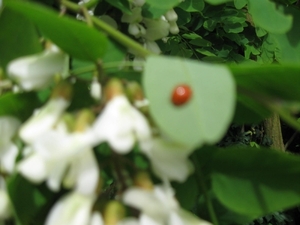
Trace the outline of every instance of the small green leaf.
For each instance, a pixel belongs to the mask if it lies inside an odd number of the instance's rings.
[[[271,36],[277,44],[276,59],[281,63],[299,63],[300,61],[300,37],[299,35],[300,31],[300,27],[299,25],[300,21],[300,17],[299,10],[294,9],[291,7],[286,9],[286,12],[292,14],[293,16],[293,26],[291,30],[290,30],[285,34],[271,34]]]
[[[129,1],[127,0],[117,0],[119,1],[111,0],[106,0],[106,2],[107,2],[111,5],[119,9],[123,12],[129,14],[131,14],[132,13],[130,8]]]
[[[220,202],[230,209],[238,213],[251,216],[259,216],[300,204],[300,183],[296,182],[300,175],[300,157],[273,150],[260,148],[227,148],[217,153],[214,157],[212,164],[213,171],[212,176],[212,186],[213,190]]]
[[[203,0],[184,0],[186,1],[182,1],[178,6],[180,8],[188,12],[201,12],[204,8],[205,4]]]
[[[67,16],[59,17],[58,13],[52,10],[41,5],[30,2],[6,1],[6,6],[11,10],[22,15],[32,21],[41,31],[45,36],[51,40],[62,49],[62,50],[79,59],[94,61],[94,62],[103,57],[106,52],[107,46],[107,39],[105,35],[94,29],[86,25]]]
[[[156,123],[164,133],[175,141],[191,147],[199,146],[205,143],[214,143],[222,137],[227,129],[234,112],[235,98],[235,85],[231,75],[225,66],[203,63],[195,61],[177,58],[157,56],[150,56],[147,60],[143,77],[143,84],[145,88],[146,95],[150,101],[150,111]],[[186,104],[180,107],[173,105],[171,98],[175,87],[182,84],[189,85],[192,90],[192,97]]]
[[[291,29],[292,25],[292,16],[290,15],[285,15],[280,11],[276,9],[276,4],[268,0],[249,0],[248,6],[249,10],[249,12],[252,16],[253,21],[255,25],[260,27],[271,33],[278,33],[282,34],[286,32]]]
[[[238,9],[242,9],[248,2],[248,0],[234,0],[234,6]]]
[[[173,8],[181,2],[180,0],[163,0],[165,1],[157,0],[147,0],[145,4],[143,5],[142,10],[142,14],[144,17],[151,18],[158,18],[164,14],[169,10]]]

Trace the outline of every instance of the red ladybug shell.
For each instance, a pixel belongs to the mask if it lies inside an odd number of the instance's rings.
[[[172,98],[172,102],[175,106],[179,106],[183,105],[189,101],[192,95],[192,91],[190,87],[187,85],[184,84],[176,86],[174,90],[173,89]]]

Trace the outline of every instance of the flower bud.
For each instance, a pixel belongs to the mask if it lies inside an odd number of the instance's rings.
[[[134,185],[139,187],[143,189],[150,190],[151,190],[155,187],[154,186],[150,177],[148,173],[144,171],[141,171],[137,173],[134,178]]]
[[[95,76],[92,81],[91,86],[90,93],[92,97],[96,100],[100,100],[101,98],[101,85],[97,78]]]
[[[174,10],[172,9],[168,11],[167,11],[165,15],[164,15],[166,19],[170,22],[176,22],[178,18],[178,16]]]
[[[69,101],[71,98],[73,93],[72,86],[70,83],[65,82],[61,82],[56,86],[52,92],[51,97],[51,99],[60,98],[64,98],[64,99]]]
[[[122,84],[120,80],[115,78],[113,78],[106,84],[104,92],[105,96],[105,100],[108,101],[112,99],[117,96],[125,94],[124,93],[124,89]]]
[[[55,51],[48,50],[41,53],[29,56],[18,58],[10,62],[7,68],[7,72],[9,76],[17,81],[23,89],[28,91],[31,90],[37,90],[42,88],[51,82],[55,74],[63,72],[65,63],[65,59],[66,55],[64,53]]]
[[[104,223],[107,225],[116,225],[123,217],[124,219],[125,213],[125,209],[123,205],[120,202],[116,201],[110,201],[105,208],[104,213],[103,211],[103,215]]]
[[[75,131],[83,132],[91,125],[95,118],[94,114],[89,110],[88,109],[84,109],[80,111],[76,118],[75,129]]]
[[[132,103],[136,100],[143,100],[144,98],[143,90],[142,89],[138,82],[132,81],[133,82],[129,82],[126,87],[126,92],[127,96],[131,103]]]

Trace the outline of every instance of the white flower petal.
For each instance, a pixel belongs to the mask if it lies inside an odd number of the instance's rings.
[[[76,192],[72,192],[57,202],[51,210],[46,220],[45,225],[89,225],[91,213],[92,206],[95,200],[95,196],[88,196],[82,195]]]
[[[150,150],[143,151],[148,157],[151,161],[152,167],[154,172],[158,177],[162,178],[166,178],[170,180],[175,180],[181,182],[185,181],[188,176],[193,170],[193,166],[188,159],[188,155],[192,152],[193,149],[187,148],[172,142],[167,141],[161,138],[155,138],[152,143],[153,145]]]
[[[98,212],[94,212],[91,217],[91,220],[89,225],[104,225],[104,222],[102,217],[100,213]]]
[[[183,223],[181,224],[198,225],[211,225],[213,224],[209,222],[201,219],[191,213],[187,211],[182,209],[178,209],[177,212],[176,211],[178,217],[176,217],[181,219]],[[174,218],[176,218],[175,216]],[[172,222],[171,224],[173,224]]]
[[[61,182],[62,180],[68,165],[66,161],[62,160],[61,162],[49,162],[48,160],[48,178],[46,183],[50,190],[51,190],[54,192],[56,192],[60,190]]]
[[[64,185],[67,187],[73,187],[75,184],[75,189],[76,191],[86,195],[94,193],[97,187],[100,175],[98,165],[94,155],[92,149],[87,149],[87,150],[82,153],[83,154],[78,155],[76,159],[74,159],[66,176],[64,180]]]
[[[127,190],[126,190],[123,195],[123,199],[124,203],[128,205],[136,208],[140,210],[144,213],[152,218],[156,218],[154,219],[160,221],[165,221],[169,211],[168,210],[163,204],[154,194],[152,191],[149,191],[138,188],[131,188]]]
[[[19,132],[20,137],[27,143],[30,144],[32,143],[45,133],[47,131],[53,128],[53,127],[63,113],[65,109],[69,106],[69,101],[63,98],[56,98],[54,99],[50,99],[48,103],[43,107],[41,108],[37,114],[32,116],[29,120],[24,123]]]
[[[25,159],[24,159],[17,165],[17,169],[21,175],[22,174],[25,177],[32,182],[37,183],[41,183],[46,178],[48,173],[48,169],[45,161],[44,158],[37,154],[33,154],[31,155]]]
[[[132,148],[137,138],[141,142],[151,139],[151,132],[147,121],[140,112],[135,109],[129,102],[125,96],[117,96],[107,103],[107,104],[101,115],[98,117],[93,127],[94,131],[97,136],[99,141],[108,141],[109,145],[115,150],[119,153],[128,153]]]
[[[7,219],[11,214],[10,201],[8,196],[6,192],[7,191],[1,190],[0,191],[0,200],[1,198],[0,205],[0,219]]]
[[[7,68],[7,72],[10,77],[18,81],[22,87],[26,90],[36,90],[42,88],[50,82],[53,78],[55,74],[64,71],[65,59],[66,55],[64,53],[58,52],[45,51],[45,52],[29,56],[22,57],[14,60],[10,62]]]
[[[15,134],[17,130],[21,124],[21,122],[17,119],[13,117],[9,116],[1,116],[0,119],[0,126],[1,142],[0,146],[2,145],[2,143],[9,142],[11,139]],[[0,152],[1,150],[1,146],[0,148]]]
[[[17,146],[12,143],[10,143],[5,150],[1,149],[2,152],[3,150],[3,154],[0,154],[1,158],[0,159],[0,163],[1,161],[0,167],[2,168],[9,173],[12,173],[15,165],[15,161],[18,154],[18,150]]]
[[[148,40],[151,41],[153,41],[161,39],[167,36],[168,36],[169,32],[170,26],[168,22],[162,19],[158,19],[156,20],[144,18],[143,21],[143,22],[146,26],[146,33],[143,37]]]

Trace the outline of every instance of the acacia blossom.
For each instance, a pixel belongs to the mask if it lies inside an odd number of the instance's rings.
[[[15,162],[15,160],[18,154],[18,149],[16,145],[12,142],[12,138],[16,133],[21,124],[21,122],[17,119],[13,117],[9,116],[1,116],[0,119],[0,135],[1,133],[0,140],[0,170],[3,170],[7,172],[12,173],[14,168]]]
[[[56,73],[62,73],[65,68],[67,57],[67,55],[60,51],[56,48],[52,48],[44,51],[44,52],[29,56],[20,57],[10,62],[7,68],[7,72],[9,76],[13,79],[17,81],[22,88],[27,91],[32,90],[38,90],[48,85],[53,79]]]
[[[158,185],[154,186],[153,190],[146,190],[141,188],[133,187],[125,191],[123,195],[123,199],[124,203],[135,208],[139,209],[141,212],[139,223],[141,225],[183,225],[187,224],[192,225],[211,225],[211,223],[200,219],[194,215],[180,208],[179,204],[174,197],[174,190],[168,185],[166,184],[162,186]]]
[[[157,137],[153,139],[151,148],[144,150],[143,149],[143,153],[150,159],[152,167],[154,173],[163,180],[167,179],[168,180],[173,180],[181,182],[185,181],[190,173],[193,172],[193,167],[192,163],[188,160],[188,156],[193,150],[192,148],[188,148],[179,144],[165,140]]]
[[[105,141],[107,141],[112,148],[114,150],[119,153],[124,154],[129,152],[133,147],[136,141],[138,141],[141,149],[147,149],[151,143],[151,130],[148,123],[147,119],[136,109],[131,105],[127,98],[123,95],[119,95],[112,98],[106,105],[103,111],[98,117],[94,123],[93,128],[96,138],[99,143]]]
[[[84,195],[80,193],[76,192],[71,192],[66,195],[55,204],[52,208],[46,219],[45,225],[104,225],[103,220],[99,212],[92,212],[92,208],[94,203],[96,199],[96,195]]]

